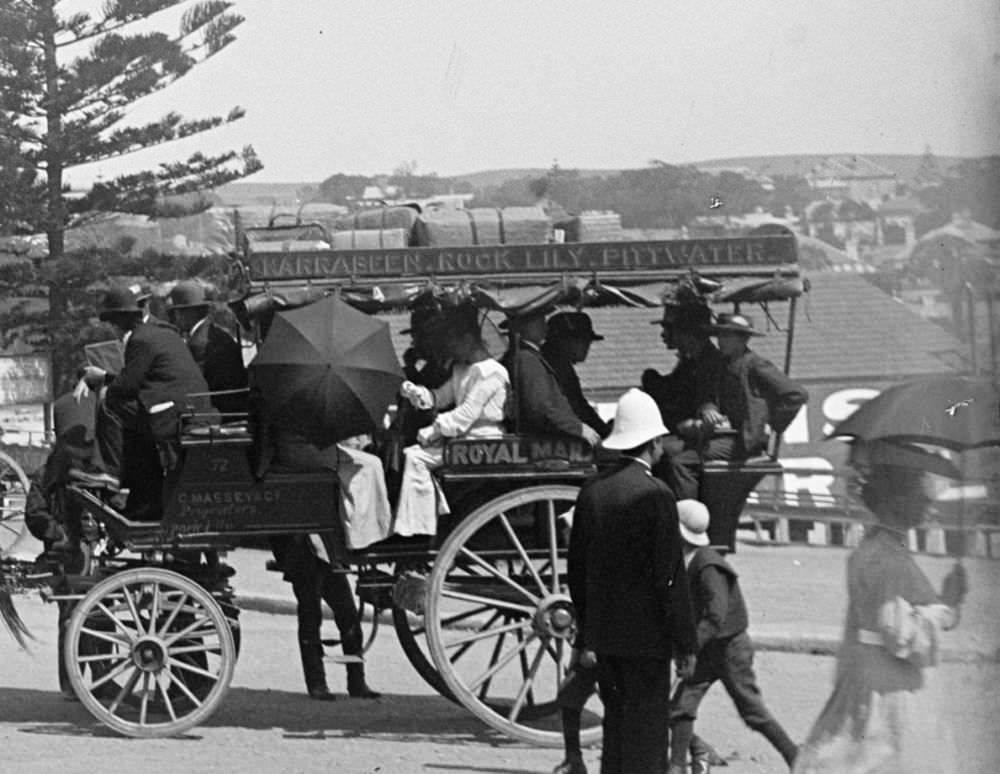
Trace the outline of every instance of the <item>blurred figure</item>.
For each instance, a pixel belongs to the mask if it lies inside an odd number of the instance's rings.
[[[914,463],[917,457],[901,460],[899,451],[888,448],[873,457],[861,472],[860,497],[877,520],[847,561],[848,608],[833,692],[805,742],[792,770],[794,774],[859,774],[870,772],[925,774],[962,770],[949,730],[924,688],[929,673],[939,660],[939,631],[957,626],[960,608],[968,589],[964,567],[957,563],[945,579],[939,595],[907,550],[907,530],[922,523],[929,502],[924,474]]]
[[[592,342],[601,341],[605,338],[595,333],[589,316],[582,312],[559,312],[548,319],[545,339],[541,351],[546,362],[551,366],[560,387],[577,417],[596,432],[603,439],[610,431],[610,425],[602,419],[584,395],[575,366],[586,361]]]

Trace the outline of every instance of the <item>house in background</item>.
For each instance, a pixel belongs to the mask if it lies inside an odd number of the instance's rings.
[[[898,181],[896,173],[862,156],[851,156],[847,157],[830,157],[810,170],[805,177],[811,188],[822,196],[837,199],[848,199],[865,203],[872,207],[877,207],[882,201],[896,194]]]

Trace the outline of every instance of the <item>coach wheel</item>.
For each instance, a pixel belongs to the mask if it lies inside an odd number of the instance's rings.
[[[541,746],[562,747],[561,721],[557,696],[568,677],[571,648],[576,629],[576,615],[568,594],[565,567],[565,544],[560,516],[572,510],[579,488],[566,485],[545,485],[521,489],[499,497],[474,510],[451,532],[439,551],[429,581],[425,618],[428,644],[437,671],[459,702],[491,727],[520,740]],[[599,739],[603,706],[595,694],[586,701],[581,720],[581,743],[590,745]]]
[[[11,547],[21,534],[25,525],[25,509],[29,483],[27,476],[19,464],[6,453],[0,452],[0,554],[4,553]]]
[[[69,622],[63,656],[73,689],[87,710],[102,723],[125,736],[149,738],[178,735],[206,720],[215,710],[228,689],[237,657],[230,623],[217,602],[203,587],[170,570],[143,568],[115,574],[94,586],[75,608]]]

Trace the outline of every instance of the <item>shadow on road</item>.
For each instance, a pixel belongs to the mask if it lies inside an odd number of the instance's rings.
[[[485,744],[496,747],[522,744],[493,731],[461,707],[439,696],[385,694],[376,701],[351,699],[343,695],[333,702],[317,702],[298,692],[234,688],[227,693],[217,711],[200,727],[205,728],[239,728],[253,730],[280,729],[286,739],[308,741],[336,738],[350,738],[421,743],[431,740],[437,745]],[[60,736],[115,736],[114,732],[99,723],[80,704],[65,700],[59,692],[28,689],[0,689],[0,723],[17,724],[24,733]],[[181,738],[197,739],[199,735],[197,727]]]

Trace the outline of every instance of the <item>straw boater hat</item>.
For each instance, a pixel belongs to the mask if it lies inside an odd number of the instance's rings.
[[[585,312],[560,312],[547,319],[547,337],[552,338],[579,339],[593,341],[604,340],[604,336],[596,334],[593,329],[591,318]]]
[[[658,437],[669,434],[669,430],[663,424],[661,414],[654,400],[646,392],[633,388],[621,396],[617,404],[613,429],[611,433],[602,443],[602,447],[613,450],[623,450],[634,449]]]
[[[711,334],[715,335],[727,333],[733,333],[742,334],[748,336],[764,336],[765,334],[755,330],[752,319],[742,314],[733,314],[723,313],[718,315],[716,323],[706,327],[706,331]]]
[[[119,314],[130,314],[141,315],[143,310],[139,307],[136,295],[129,287],[121,285],[114,285],[109,288],[102,298],[99,313],[99,319],[106,322],[112,317]]]
[[[710,542],[707,534],[710,518],[708,508],[700,501],[693,499],[685,499],[677,502],[677,508],[679,520],[679,527],[682,538],[692,546],[707,546]]]

